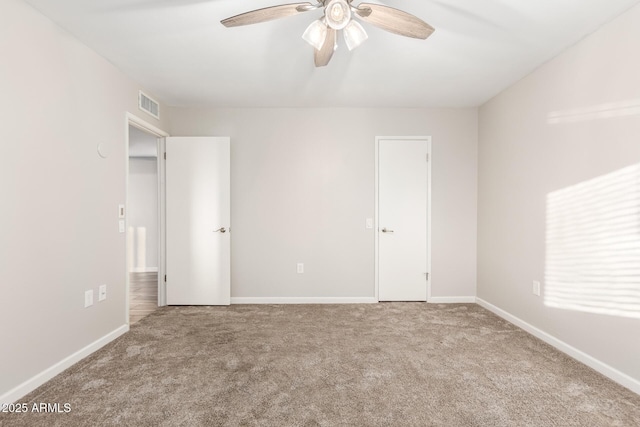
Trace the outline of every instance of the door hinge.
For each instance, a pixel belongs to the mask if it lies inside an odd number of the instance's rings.
[[[164,282],[167,282],[167,275],[164,275]]]
[[[165,161],[167,157],[167,156],[165,151],[164,156]]]
[[[429,278],[429,273],[427,272],[428,273],[424,273],[425,277],[428,282]]]
[[[429,155],[427,152],[426,157],[426,161],[429,162]]]

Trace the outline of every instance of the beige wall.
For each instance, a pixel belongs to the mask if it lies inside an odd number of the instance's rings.
[[[158,165],[157,160],[158,142],[155,136],[144,132],[130,125],[129,129],[128,210],[127,230],[128,236],[127,248],[128,266],[129,271],[158,271],[158,252],[159,248],[158,223]]]
[[[476,215],[477,109],[191,109],[175,108],[171,110],[171,134],[178,136],[230,136],[232,149],[232,297],[374,297],[374,231],[365,229],[365,219],[374,217],[375,136],[429,135],[433,137],[432,192],[432,295],[436,297],[466,297],[475,295],[476,273]],[[296,274],[296,262],[305,262],[305,274]]]
[[[0,352],[0,396],[107,334],[126,324],[125,299],[125,234],[118,234],[117,205],[125,202],[125,111],[144,116],[137,109],[137,85],[100,57],[20,0],[5,0],[0,15],[0,133],[2,137],[0,163],[0,220],[3,225],[0,237],[0,266],[2,345]],[[99,141],[108,144],[112,152],[107,159],[100,158],[95,150]],[[84,291],[94,289],[95,306],[84,309]],[[108,299],[97,303],[97,291],[100,284],[108,284]],[[145,120],[161,128],[165,126],[146,115]]]
[[[545,307],[544,298],[532,295],[532,280],[545,281],[545,199],[549,193],[640,162],[640,7],[635,7],[496,97],[480,108],[479,121],[478,296],[483,299],[640,382],[640,320],[630,318]]]
[[[158,186],[157,159],[149,157],[129,157],[129,178],[128,187],[129,191],[127,221],[129,237],[128,253],[129,261],[128,265],[129,271],[146,272],[158,271]]]

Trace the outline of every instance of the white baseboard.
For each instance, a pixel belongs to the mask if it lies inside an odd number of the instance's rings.
[[[124,325],[102,337],[50,367],[0,396],[0,404],[7,404],[15,402],[40,386],[76,363],[125,333],[129,330],[129,325]]]
[[[141,273],[154,272],[158,272],[158,267],[148,267],[144,268],[134,268],[129,272],[136,273]]]
[[[231,297],[231,304],[351,304],[374,303],[378,302],[376,298],[370,297]]]
[[[476,296],[461,296],[459,297],[429,297],[427,303],[448,304],[472,303],[476,303]]]
[[[483,307],[538,338],[582,363],[588,366],[612,380],[638,394],[640,394],[640,381],[639,381],[584,352],[568,344],[515,316],[487,302],[480,298],[475,299],[479,305]]]
[[[373,297],[231,297],[231,304],[361,304],[378,303],[377,299]],[[450,304],[457,303],[476,303],[476,297],[472,296],[465,296],[461,297],[435,297],[429,298],[428,303],[434,303]]]

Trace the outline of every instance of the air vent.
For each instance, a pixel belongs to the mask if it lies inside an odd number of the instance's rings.
[[[146,112],[157,119],[159,119],[159,106],[158,102],[154,100],[147,95],[141,91],[139,91],[139,109]]]

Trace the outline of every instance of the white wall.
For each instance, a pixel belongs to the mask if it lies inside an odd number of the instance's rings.
[[[0,266],[2,345],[0,352],[0,400],[12,397],[11,390],[102,337],[124,326],[128,322],[125,307],[125,234],[118,233],[118,205],[125,202],[125,170],[126,110],[144,116],[137,109],[137,85],[108,63],[23,2],[16,0],[4,0],[0,17],[0,133],[2,137],[0,163],[0,220],[3,225],[0,235]],[[83,308],[85,290],[93,289],[96,293],[100,284],[108,284],[108,299],[103,301],[89,308]],[[110,146],[111,154],[107,159],[99,158],[96,148],[100,141]],[[157,126],[165,126],[147,115],[146,120]],[[29,384],[19,390],[26,391],[38,381]]]
[[[544,303],[544,282],[543,297],[532,296],[532,280],[544,281],[545,267],[546,197],[550,193],[640,162],[640,7],[635,7],[496,97],[480,108],[479,131],[478,296],[483,299],[636,380],[640,381],[640,320],[631,318],[547,307]]]
[[[158,178],[157,171],[157,158],[138,158],[132,157],[129,161],[129,193],[128,216],[128,226],[132,233],[132,248],[133,263],[129,265],[130,271],[143,272],[157,271],[158,265],[158,213],[157,182]]]
[[[144,272],[157,271],[158,267],[158,183],[157,160],[157,138],[130,126],[129,131],[129,159],[128,230],[128,263],[129,271]]]
[[[375,136],[429,135],[433,137],[432,192],[432,295],[438,297],[463,297],[475,295],[476,271],[477,109],[192,109],[174,108],[170,111],[172,136],[231,136],[232,210],[232,297],[374,297],[374,231],[365,229],[365,218],[374,218],[374,176]],[[296,262],[305,262],[305,274],[296,274]]]

